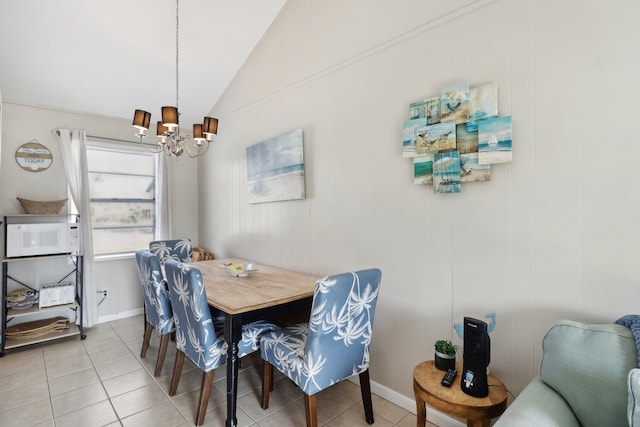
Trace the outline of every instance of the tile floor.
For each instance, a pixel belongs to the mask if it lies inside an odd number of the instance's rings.
[[[146,359],[140,359],[143,324],[141,315],[130,318],[100,324],[86,330],[88,338],[83,341],[75,337],[8,351],[0,361],[0,427],[44,426],[67,427],[115,426],[132,427],[192,426],[201,379],[201,373],[186,361],[177,394],[170,398],[167,393],[175,354],[175,343],[170,343],[161,377],[154,378],[153,373],[160,336],[153,334]],[[259,368],[259,353],[243,358],[239,377],[237,415],[239,426],[268,427],[304,427],[304,407],[299,390],[287,379],[278,374],[271,397],[269,410],[263,410],[259,404],[261,382]],[[320,427],[347,427],[366,426],[359,387],[348,381],[343,381],[318,394],[318,417]],[[374,394],[373,399],[375,427],[412,427],[416,425],[416,416]],[[226,415],[226,389],[225,370],[223,366],[217,370],[205,420],[205,426],[224,426]]]

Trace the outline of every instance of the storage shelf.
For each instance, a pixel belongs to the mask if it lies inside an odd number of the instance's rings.
[[[41,255],[37,256],[15,257],[3,258],[2,262],[20,262],[32,260],[54,259],[59,258],[78,257],[84,255],[81,253],[65,253],[63,254]]]
[[[8,309],[7,314],[7,319],[29,315],[36,313],[41,313],[49,311],[55,311],[65,309],[74,309],[78,307],[78,304],[74,303],[70,303],[68,304],[64,304],[48,307],[39,308],[37,304],[29,308],[23,309]]]
[[[26,339],[17,339],[6,337],[5,349],[9,349],[21,347],[34,344],[46,342],[66,337],[76,336],[80,334],[78,326],[73,323],[70,323],[69,328],[63,331],[52,332],[48,334],[36,338]]]

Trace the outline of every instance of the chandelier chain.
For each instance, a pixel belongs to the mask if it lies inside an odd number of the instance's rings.
[[[179,0],[176,0],[176,108],[179,108]]]

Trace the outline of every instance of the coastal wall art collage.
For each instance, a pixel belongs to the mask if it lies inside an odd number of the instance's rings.
[[[413,173],[414,183],[433,185],[434,193],[457,193],[461,191],[461,182],[490,181],[492,164],[507,163],[512,162],[512,116],[498,117],[497,84],[494,82],[470,88],[468,81],[458,81],[442,87],[440,95],[410,104],[410,118],[403,123],[403,157],[413,158]]]

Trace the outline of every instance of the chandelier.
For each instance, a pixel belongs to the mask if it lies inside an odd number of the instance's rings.
[[[217,133],[218,118],[204,116],[203,123],[193,124],[193,135],[181,135],[179,125],[179,113],[178,109],[179,101],[179,0],[176,0],[176,106],[165,106],[161,107],[162,115],[162,120],[157,122],[156,136],[160,139],[157,145],[157,150],[170,157],[179,157],[184,153],[193,158],[203,155],[208,149],[211,142]],[[137,135],[141,142],[149,129],[151,114],[147,111],[136,109],[134,113],[133,127],[138,129]]]

